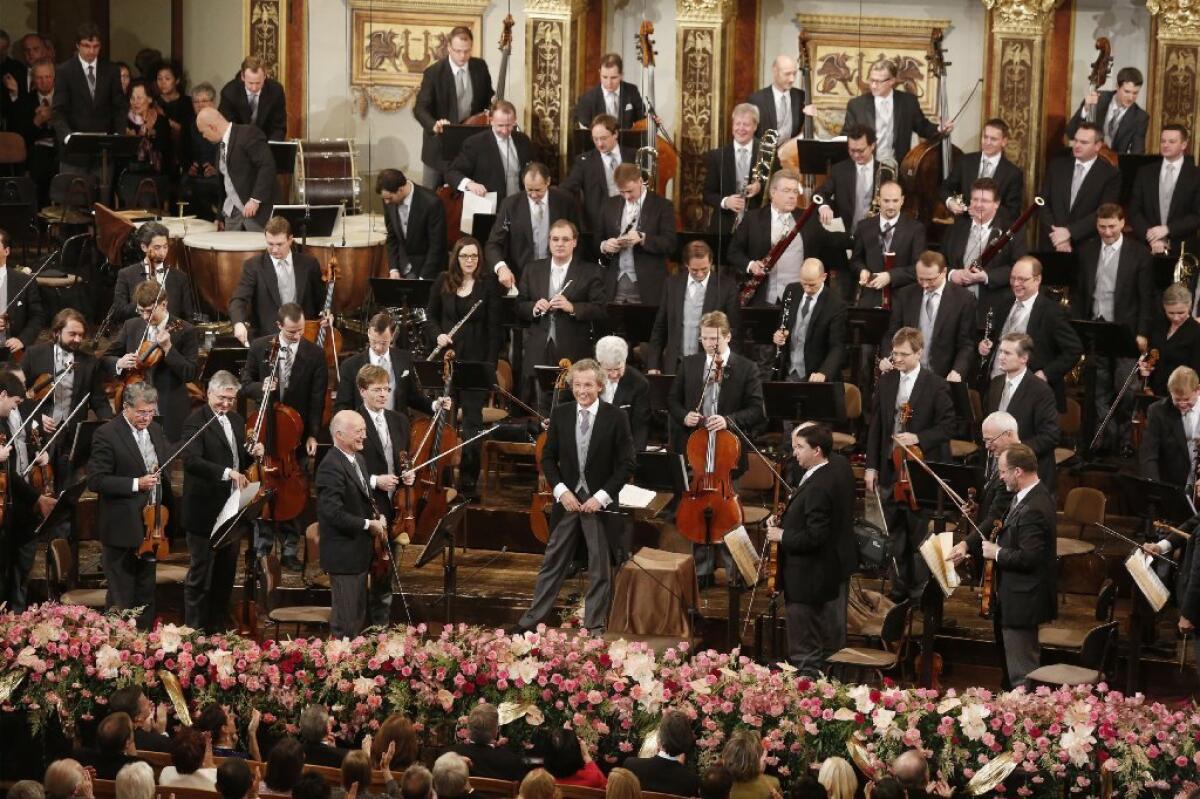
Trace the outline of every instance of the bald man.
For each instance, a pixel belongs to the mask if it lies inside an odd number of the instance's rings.
[[[778,131],[780,144],[803,133],[803,115],[815,115],[815,106],[808,104],[803,90],[794,87],[798,71],[796,61],[788,55],[778,55],[772,63],[772,84],[749,95],[747,101],[759,108],[759,124],[755,135],[760,139],[768,128]]]
[[[275,162],[264,134],[256,125],[232,124],[214,108],[201,109],[196,119],[197,129],[206,140],[218,146],[218,166],[222,179],[225,195],[222,206],[226,230],[262,231],[272,214],[275,177]]]
[[[846,334],[846,308],[839,294],[829,289],[824,265],[818,258],[808,258],[802,264],[798,281],[787,285],[782,298],[783,310],[780,327],[773,338],[776,348],[776,370],[773,380],[820,382],[840,381]]]

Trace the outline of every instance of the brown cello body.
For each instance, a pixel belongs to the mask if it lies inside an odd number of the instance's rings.
[[[449,494],[456,454],[453,458],[440,460],[423,468],[417,475],[413,490],[413,500],[416,511],[416,535],[419,542],[427,541],[440,521],[445,516],[449,506]],[[415,462],[422,463],[458,446],[459,438],[451,419],[456,410],[443,410],[430,419],[421,419],[413,424],[411,433],[412,455]],[[449,396],[450,392],[455,354],[453,350],[447,350],[443,357],[444,386],[442,396]]]
[[[737,437],[729,430],[709,431],[701,428],[692,433],[687,443],[687,460],[693,471],[693,478],[678,507],[676,514],[676,525],[682,535],[695,543],[706,544],[719,542],[722,536],[743,523],[742,505],[732,485],[732,472],[737,466],[741,451],[741,444]]]
[[[309,492],[307,476],[296,457],[296,451],[303,439],[304,423],[297,410],[275,401],[265,410],[269,415],[263,424],[266,431],[265,452],[261,462],[252,466],[249,474],[250,480],[261,482],[263,490],[273,490],[273,495],[264,508],[260,518],[269,521],[286,521],[298,517],[307,505]],[[248,430],[253,431],[264,408],[249,416],[247,423]]]
[[[907,152],[900,165],[900,171],[905,197],[903,210],[926,224],[933,223],[947,225],[953,223],[953,216],[947,209],[944,202],[938,198],[939,186],[948,174],[943,175],[943,150],[944,134],[921,141]],[[951,167],[963,156],[961,148],[948,143],[951,155]]]

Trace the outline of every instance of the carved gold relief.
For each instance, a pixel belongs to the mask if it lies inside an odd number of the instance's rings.
[[[1156,17],[1161,32],[1173,37],[1200,37],[1200,6],[1193,0],[1146,0],[1146,8],[1152,16]]]
[[[1036,84],[1032,44],[1029,40],[1005,39],[1001,47],[1000,81],[996,93],[998,100],[998,115],[1009,124],[1010,136],[1005,155],[1024,170],[1029,160],[1028,144],[1031,140],[1032,110],[1030,101]]]
[[[681,65],[680,84],[681,115],[679,140],[681,144],[679,180],[679,206],[685,229],[702,229],[706,212],[703,197],[705,170],[704,154],[715,146],[713,131],[714,99],[717,93],[715,46],[715,33],[708,29],[688,29],[681,32],[680,61]]]
[[[730,0],[677,0],[676,5],[677,22],[681,23],[712,22],[722,23],[728,20],[734,9],[734,2]]]
[[[1182,124],[1190,128],[1198,112],[1196,98],[1198,89],[1197,72],[1197,47],[1188,45],[1167,45],[1164,49],[1164,64],[1162,86],[1162,124]]]
[[[529,103],[531,124],[528,133],[531,139],[536,158],[550,165],[558,164],[562,142],[562,122],[565,112],[563,97],[566,74],[566,50],[567,26],[562,20],[530,20],[527,41],[534,43],[528,55],[528,67],[530,98]]]
[[[243,39],[243,51],[263,60],[270,75],[283,83],[285,72],[285,3],[281,0],[245,0],[244,11],[246,22]]]
[[[982,0],[983,4],[992,14],[992,24],[994,29],[1028,33],[1043,32],[1051,20],[1053,11],[1063,0]]]

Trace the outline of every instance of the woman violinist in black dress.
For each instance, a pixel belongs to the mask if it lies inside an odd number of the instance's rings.
[[[1159,351],[1159,360],[1155,369],[1149,374],[1143,365],[1142,375],[1149,378],[1149,385],[1154,394],[1161,397],[1168,395],[1167,382],[1171,373],[1179,366],[1186,366],[1200,370],[1200,324],[1190,314],[1192,295],[1183,284],[1173,284],[1164,291],[1162,298],[1162,313],[1154,315],[1149,332],[1149,347]]]

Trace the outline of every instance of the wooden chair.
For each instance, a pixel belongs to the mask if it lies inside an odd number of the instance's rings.
[[[750,452],[748,458],[748,468],[739,481],[737,492],[743,497],[743,524],[748,527],[762,523],[772,512],[769,508],[754,504],[747,504],[745,494],[752,493],[759,495],[756,499],[769,504],[776,481],[771,469],[762,456],[755,452]]]
[[[844,383],[844,404],[850,432],[832,431],[833,449],[839,452],[852,449],[856,443],[857,437],[855,432],[862,415],[862,394],[858,386],[852,383]]]
[[[589,787],[572,785],[560,785],[556,786],[560,789],[562,799],[605,799],[606,795],[606,790]]]
[[[187,787],[156,786],[155,793],[156,799],[196,799],[221,799],[221,795],[219,792]]]
[[[51,205],[39,211],[39,217],[49,225],[91,225],[94,221],[92,206],[98,196],[99,182],[95,175],[60,173],[52,178],[49,189],[49,197]]]
[[[1060,663],[1040,667],[1026,676],[1027,688],[1031,690],[1038,685],[1074,687],[1080,685],[1097,684],[1105,679],[1105,667],[1109,653],[1114,648],[1118,632],[1119,622],[1113,621],[1092,628],[1084,638],[1079,657],[1080,665]]]
[[[170,752],[161,752],[146,750],[137,750],[136,756],[150,764],[154,771],[156,780],[163,768],[173,765],[173,758]]]
[[[508,410],[497,405],[497,397],[495,392],[490,392],[488,402],[482,410],[482,420],[485,425],[490,426],[508,418],[510,414]],[[496,382],[501,388],[511,392],[513,383],[512,368],[508,361],[499,358],[496,368]]]
[[[15,175],[17,167],[27,161],[27,152],[25,140],[19,133],[9,132],[0,132],[0,166],[8,167],[10,174]]]
[[[342,783],[341,769],[337,768],[310,764],[306,764],[303,769],[304,773],[317,774],[332,788],[342,788]]]
[[[828,661],[828,667],[831,674],[836,670],[840,673],[850,670],[856,675],[862,671],[874,671],[882,683],[883,673],[895,669],[901,662],[901,656],[906,646],[910,627],[912,606],[910,601],[904,601],[895,605],[886,612],[879,633],[880,649],[868,648],[847,647],[833,654]]]
[[[94,799],[116,799],[117,794],[115,780],[92,779],[92,789]]]
[[[0,226],[12,233],[13,244],[21,243],[23,260],[29,261],[31,243],[37,247],[39,232],[36,224],[37,212],[37,189],[33,179],[27,176],[17,176],[0,178]]]
[[[1070,439],[1071,447],[1064,446],[1056,447],[1055,452],[1055,462],[1058,467],[1076,457],[1077,440],[1081,430],[1082,409],[1078,401],[1071,398],[1066,398],[1066,411],[1059,414],[1059,425],[1064,440]]]
[[[66,605],[82,606],[101,610],[106,604],[106,589],[97,587],[78,587],[72,576],[76,573],[74,556],[68,541],[57,537],[49,542],[47,553],[46,566],[47,589],[50,599]]]
[[[306,530],[305,540],[303,581],[307,587],[312,588],[330,589],[330,582],[329,575],[320,568],[320,553],[319,546],[320,542],[319,527],[317,523],[311,523]]]
[[[1084,532],[1089,525],[1105,524],[1107,496],[1099,489],[1079,486],[1069,490],[1065,500],[1064,509],[1058,514],[1057,533],[1060,537],[1069,537],[1065,530],[1072,529],[1074,538],[1082,538]]]
[[[331,608],[327,606],[295,606],[275,607],[279,587],[281,583],[281,566],[278,554],[272,553],[259,558],[264,578],[264,587],[268,612],[267,619],[274,627],[275,632],[273,637],[277,637],[281,624],[295,625],[297,636],[304,627],[321,627],[330,625],[331,615]]]
[[[1093,629],[1072,626],[1059,623],[1050,623],[1039,626],[1039,643],[1041,647],[1081,652],[1087,637]],[[1103,625],[1113,621],[1115,609],[1116,593],[1116,582],[1110,578],[1104,581],[1097,595],[1096,600],[1094,619]]]

